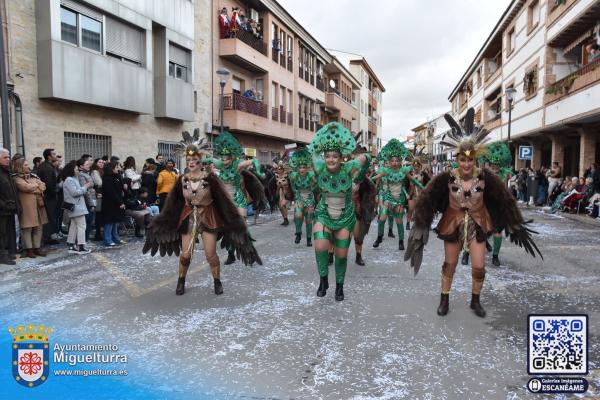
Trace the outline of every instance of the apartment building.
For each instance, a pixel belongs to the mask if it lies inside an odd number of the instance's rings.
[[[235,135],[246,150],[246,154],[258,157],[261,162],[266,163],[282,152],[285,145],[293,143],[309,143],[322,121],[321,110],[326,101],[325,66],[331,63],[333,57],[293,17],[274,0],[240,1],[234,0],[213,1],[213,65],[215,70],[225,68],[232,73],[224,86],[224,127]],[[237,28],[224,31],[218,22],[223,11],[230,20],[237,19],[240,14],[258,24],[253,31]],[[220,81],[215,79],[213,83],[213,108],[219,111],[220,99]],[[214,112],[212,121],[215,127],[220,126],[219,113]]]
[[[330,122],[338,122],[344,125],[355,136],[359,134],[358,121],[357,93],[361,87],[360,83],[334,55],[331,63],[326,65],[324,69],[326,99],[321,108],[321,117],[320,124],[323,125]]]
[[[380,80],[364,57],[360,55],[337,50],[330,50],[328,51],[337,58],[350,72],[358,81],[361,86],[356,92],[355,96],[358,112],[358,125],[357,132],[361,132],[361,138],[366,147],[374,153],[377,153],[382,146],[382,112],[383,108],[382,103],[382,95],[386,91]]]
[[[197,128],[209,132],[212,109],[210,78],[212,71],[209,63],[210,19],[206,12],[210,8],[208,0],[145,0],[28,0],[12,1],[0,0],[0,10],[3,16],[10,94],[11,150],[26,154],[29,159],[41,155],[44,148],[53,147],[68,160],[77,158],[85,152],[97,157],[104,155],[135,156],[140,166],[145,158],[154,156],[159,152],[171,156],[173,145],[181,139],[181,131]]]
[[[518,148],[522,145],[533,146],[531,165],[535,168],[557,161],[563,166],[565,175],[582,175],[588,164],[599,161],[600,111],[600,57],[595,58],[589,50],[594,43],[599,44],[600,0],[513,0],[500,19],[476,56],[449,96],[454,115],[459,119],[463,118],[468,108],[473,107],[476,111],[476,121],[489,129],[493,140],[509,140],[517,168],[525,165],[525,161],[518,159]],[[509,107],[511,112],[509,125]]]

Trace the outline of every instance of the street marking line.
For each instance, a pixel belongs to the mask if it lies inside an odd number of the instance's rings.
[[[118,269],[113,265],[107,257],[100,253],[92,253],[92,255],[100,264],[103,268],[107,270],[120,285],[129,293],[131,297],[138,297],[142,294],[142,289],[128,278]]]

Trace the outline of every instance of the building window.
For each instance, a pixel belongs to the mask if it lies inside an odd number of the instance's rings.
[[[536,64],[528,69],[525,74],[523,81],[523,89],[526,99],[528,100],[533,97],[537,94],[538,84],[538,69]]]
[[[178,142],[162,141],[158,141],[158,153],[164,156],[165,160],[172,160],[175,162],[175,166],[179,172],[183,172],[182,165],[182,158],[177,155],[177,151],[179,144]]]
[[[145,31],[132,25],[122,22],[111,17],[106,17],[106,54],[115,57],[127,62],[133,63],[140,66],[143,64],[145,51]]]
[[[539,0],[534,0],[536,1],[532,2],[528,9],[528,34],[532,32],[538,25],[540,20],[540,4]]]
[[[232,92],[235,93],[240,94],[241,92],[242,83],[241,80],[235,77],[232,80]]]
[[[105,155],[110,157],[112,154],[112,140],[111,136],[91,134],[71,132],[64,132],[64,136],[65,160],[75,160],[80,158],[82,154],[90,154],[95,158],[99,158]]]
[[[88,16],[70,9],[61,6],[61,40],[82,47],[102,53],[102,23],[100,20],[102,16],[97,16],[95,12],[91,11],[90,14],[94,14],[94,18]]]
[[[507,55],[509,55],[515,50],[516,44],[516,36],[515,29],[514,27],[509,30],[509,31],[507,35]]]
[[[169,42],[169,76],[173,78],[189,82],[190,80],[189,72],[191,68],[191,52],[188,50]]]
[[[82,41],[81,46],[98,52],[102,52],[102,23],[98,21],[88,17],[84,15],[80,15],[81,27]]]
[[[63,7],[61,7],[61,40],[73,44],[78,45],[78,39],[77,30],[78,32],[77,23],[77,14],[74,12]]]

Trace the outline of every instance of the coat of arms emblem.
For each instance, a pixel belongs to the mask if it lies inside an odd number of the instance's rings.
[[[52,328],[41,325],[36,327],[30,324],[26,327],[19,325],[14,329],[9,326],[9,332],[13,336],[12,351],[12,370],[14,379],[19,383],[24,386],[32,388],[40,385],[48,379],[50,363],[48,336],[53,332]]]

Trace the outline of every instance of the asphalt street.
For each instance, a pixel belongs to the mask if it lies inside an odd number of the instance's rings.
[[[527,393],[527,315],[531,313],[584,313],[589,315],[591,388],[587,398],[598,398],[600,349],[597,339],[600,331],[600,278],[598,273],[600,236],[597,227],[533,211],[525,211],[526,217],[535,219],[536,239],[545,260],[528,256],[524,251],[504,241],[500,267],[489,266],[481,302],[489,313],[485,319],[477,318],[469,308],[471,284],[470,267],[459,265],[451,298],[450,313],[445,317],[436,316],[443,256],[442,242],[432,234],[419,275],[414,278],[397,247],[397,239],[386,238],[378,250],[371,247],[377,233],[374,223],[362,253],[368,265],[362,267],[355,265],[352,244],[345,287],[346,301],[336,302],[331,289],[325,298],[316,297],[318,282],[313,249],[293,244],[294,226],[280,227],[280,220],[266,221],[250,229],[265,265],[250,267],[237,264],[222,267],[223,296],[213,295],[211,275],[201,250],[195,251],[185,296],[175,296],[177,259],[141,255],[142,242],[133,240],[117,249],[98,249],[87,256],[55,255],[49,260],[19,260],[18,266],[0,268],[0,313],[4,325],[37,321],[56,327],[55,341],[116,344],[130,355],[129,365],[135,372],[126,377],[169,398],[192,398],[204,395],[208,398],[352,399],[497,399],[546,398]]]

